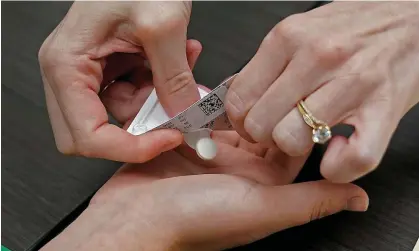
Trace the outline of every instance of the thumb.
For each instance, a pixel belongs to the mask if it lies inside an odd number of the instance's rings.
[[[156,89],[156,92],[163,107],[168,114],[171,117],[186,109],[200,98],[197,86],[195,81],[188,61],[188,57],[186,51],[186,27],[183,29],[174,29],[174,31],[166,33],[149,40],[144,40],[144,49],[150,64],[153,77],[153,82]]]
[[[369,202],[367,193],[361,188],[353,184],[337,184],[324,180],[294,184],[278,187],[263,187],[261,193],[264,198],[264,205],[266,212],[261,214],[268,230],[273,231],[277,231],[291,227],[301,225],[320,218],[337,213],[343,210],[363,212],[367,210]]]
[[[238,231],[232,233],[230,226],[229,232],[236,238],[230,238],[228,242],[220,244],[227,247],[245,244],[265,237],[282,230],[292,227],[305,224],[309,222],[344,210],[351,211],[366,211],[368,206],[369,201],[368,196],[363,189],[351,183],[341,184],[335,184],[325,180],[317,181],[279,186],[255,186],[251,192],[247,192],[244,198],[237,209],[235,214],[230,217],[230,225],[236,224]]]
[[[229,192],[223,192],[220,200],[213,196],[202,203],[207,210],[196,210],[200,212],[206,212],[205,217],[201,217],[199,223],[187,225],[187,235],[190,241],[196,243],[206,243],[217,249],[228,248],[249,243],[265,237],[282,230],[307,223],[313,220],[345,210],[352,211],[365,211],[368,206],[368,196],[363,189],[350,183],[337,184],[324,180],[280,186],[247,185],[243,188],[241,184],[238,190],[231,186],[235,182],[229,181]],[[224,204],[212,203],[217,206],[210,210],[208,201],[220,201]],[[234,199],[229,198],[228,193],[234,194]],[[222,183],[218,182],[218,189],[223,187]]]

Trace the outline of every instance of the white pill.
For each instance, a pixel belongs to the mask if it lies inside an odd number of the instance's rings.
[[[212,139],[208,138],[205,137],[198,140],[196,144],[196,149],[195,149],[199,157],[205,160],[210,160],[214,158],[215,158],[217,151],[217,147],[215,143]]]

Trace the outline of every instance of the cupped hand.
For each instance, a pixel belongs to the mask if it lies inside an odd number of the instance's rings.
[[[218,132],[213,134],[217,144],[219,153],[215,159],[209,162],[205,162],[196,157],[195,153],[186,148],[167,152],[145,164],[129,164],[124,167],[96,194],[91,203],[90,208],[114,211],[119,208],[119,212],[114,217],[125,217],[124,228],[136,230],[130,233],[124,232],[126,239],[138,240],[137,247],[145,248],[156,240],[162,240],[161,245],[157,250],[219,250],[249,243],[279,231],[330,215],[343,210],[358,211],[366,211],[368,204],[368,196],[361,188],[351,184],[334,184],[327,181],[319,181],[291,184],[303,165],[306,157],[289,157],[277,149],[265,149],[247,142],[234,132]],[[150,242],[135,237],[143,232],[152,233],[146,237]],[[123,237],[118,233],[116,238]]]
[[[218,250],[252,242],[278,231],[305,223],[343,210],[364,211],[368,208],[368,197],[364,190],[354,184],[334,184],[327,181],[318,181],[295,184],[291,184],[305,162],[307,155],[299,157],[290,157],[277,148],[264,148],[259,144],[252,144],[241,138],[235,131],[214,131],[212,137],[217,144],[218,152],[216,158],[210,161],[202,161],[191,148],[183,144],[175,150],[166,152],[148,162],[141,164],[126,164],[101,188],[93,198],[88,208],[81,217],[45,248],[45,250],[70,250],[75,246],[80,250],[116,250]],[[120,113],[125,112],[122,106],[116,105]]]
[[[300,100],[305,100],[308,108],[315,117],[331,126],[339,124],[348,124],[355,127],[355,131],[349,139],[339,136],[332,138],[321,164],[321,172],[326,179],[336,182],[350,182],[373,170],[379,164],[388,145],[392,135],[403,115],[419,101],[419,4],[415,2],[377,2],[373,3],[351,2],[335,2],[306,13],[294,15],[277,24],[265,38],[256,54],[235,79],[227,95],[226,110],[235,128],[243,137],[252,142],[259,142],[265,145],[276,145],[289,155],[298,156],[307,153],[313,147],[312,130],[304,121],[296,106]]]
[[[126,104],[129,100],[131,109],[140,110],[137,100],[150,93],[150,85],[154,85],[161,102],[167,113],[172,116],[180,112],[199,99],[199,94],[191,70],[201,50],[199,42],[192,40],[187,41],[186,36],[191,9],[191,2],[121,2],[75,2],[65,17],[45,41],[39,52],[39,58],[49,114],[57,146],[62,153],[80,155],[129,162],[144,162],[163,152],[174,148],[182,143],[182,134],[173,130],[164,130],[153,132],[143,136],[133,136],[117,126],[109,123],[107,109],[119,122],[129,119],[126,114],[115,114],[114,105],[107,106],[105,100],[113,99]],[[146,68],[151,67],[152,75]]]

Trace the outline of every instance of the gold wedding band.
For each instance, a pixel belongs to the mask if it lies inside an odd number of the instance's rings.
[[[323,144],[327,142],[332,136],[331,130],[329,126],[324,122],[314,117],[307,107],[304,101],[302,99],[297,105],[298,109],[304,120],[306,124],[312,128],[312,139],[314,143]]]

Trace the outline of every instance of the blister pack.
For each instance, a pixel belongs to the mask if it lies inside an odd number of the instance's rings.
[[[176,116],[171,118],[167,115],[159,101],[155,90],[154,89],[126,131],[134,135],[140,135],[152,130],[165,129],[176,129],[182,132],[185,138],[185,142],[192,148],[196,150],[198,155],[204,159],[211,159],[215,157],[216,153],[215,143],[210,138],[211,130],[231,130],[232,126],[225,112],[224,103],[227,91],[231,83],[236,75],[233,75],[224,81],[209,93],[199,87],[201,99]]]

